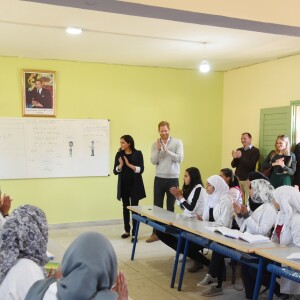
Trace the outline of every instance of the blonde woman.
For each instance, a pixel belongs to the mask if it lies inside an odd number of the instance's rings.
[[[275,149],[271,151],[265,160],[262,164],[262,170],[264,174],[269,173],[270,181],[274,188],[279,187],[285,185],[291,186],[291,176],[294,175],[296,168],[296,158],[294,154],[290,150],[290,144],[288,136],[284,135],[279,135],[275,142]]]

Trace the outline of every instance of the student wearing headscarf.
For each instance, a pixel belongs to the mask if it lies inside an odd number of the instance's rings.
[[[272,185],[267,181],[263,179],[258,179],[251,181],[250,191],[250,195],[248,203],[248,207],[239,205],[235,203],[233,205],[234,210],[237,215],[236,220],[242,232],[247,232],[253,234],[260,234],[265,236],[269,235],[272,228],[276,222],[277,212],[272,202],[274,189]]]
[[[208,195],[208,199],[205,207],[203,216],[203,220],[213,222],[219,226],[231,227],[232,221],[232,215],[233,211],[232,206],[232,200],[229,194],[229,189],[228,185],[223,178],[218,175],[213,175],[207,179],[207,183],[206,188]],[[225,267],[224,256],[213,251],[212,255],[208,273],[203,280],[198,283],[197,286],[204,286],[210,285],[210,286],[208,288],[201,292],[200,296],[215,296],[223,294],[222,284],[222,280],[223,272]],[[211,285],[211,283],[218,283],[218,286]]]
[[[41,209],[30,205],[24,205],[15,209],[7,219],[1,231],[0,238],[0,296],[1,300],[15,299],[18,300],[24,299],[29,289],[33,283],[45,277],[46,273],[44,266],[48,261],[46,253],[48,238],[48,226],[45,214]]]
[[[272,202],[273,198],[274,189],[270,182],[264,179],[256,179],[251,181],[249,201],[247,209],[246,206],[238,207],[234,204],[234,209],[237,214],[237,221],[240,226],[240,231],[254,234],[258,234],[266,236],[270,236],[270,232],[275,224],[277,216],[277,212]],[[246,298],[248,299],[252,299],[255,286],[255,282],[257,270],[244,264],[241,265],[242,277],[244,283]],[[270,277],[268,273],[265,272],[262,281],[263,285],[268,286],[270,281]],[[277,283],[276,289],[276,293],[279,294],[279,286]]]
[[[233,203],[234,210],[237,215],[237,222],[242,232],[248,232],[252,234],[257,234],[268,235],[275,223],[277,213],[273,204],[272,203],[274,189],[269,182],[263,179],[256,179],[251,182],[249,202],[251,208],[251,201],[257,205],[250,211],[244,206],[237,203]],[[202,281],[197,284],[200,286],[205,286],[210,285],[207,289],[202,292],[202,296],[213,296],[223,294],[222,283],[222,278],[224,267],[224,256],[213,251],[210,271]],[[248,285],[248,282],[244,282],[246,294],[247,297],[251,293],[253,294],[254,288],[250,291],[247,289],[253,285]],[[243,272],[244,265],[242,265],[242,275],[247,273]],[[212,286],[211,283],[217,283],[217,286]]]
[[[213,175],[207,179],[206,190],[208,194],[207,200],[205,205],[202,219],[205,221],[215,222],[219,226],[231,227],[232,221],[232,211],[233,213],[232,205],[232,201],[229,194],[229,188],[225,180],[218,175]]]
[[[274,205],[280,210],[278,215],[278,219],[273,233],[272,240],[281,244],[288,246],[295,246],[300,247],[300,194],[294,187],[288,186],[281,186],[276,189],[274,193]],[[283,293],[293,295],[300,295],[300,286],[299,284],[285,278],[281,278],[280,283],[280,292]]]
[[[79,235],[71,244],[67,249],[63,257],[61,267],[62,278],[58,280],[54,278],[47,279],[36,282],[29,291],[25,300],[58,300],[113,300],[120,299],[124,300],[128,298],[127,286],[122,275],[117,279],[123,280],[123,295],[118,295],[118,286],[114,292],[112,288],[117,278],[117,258],[114,250],[109,240],[101,234],[94,232],[87,232]]]

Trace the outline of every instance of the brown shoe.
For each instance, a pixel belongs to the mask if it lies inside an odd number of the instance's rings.
[[[193,261],[193,265],[189,268],[188,269],[187,268],[188,272],[194,273],[204,268],[203,264],[201,264],[201,263],[197,261]]]
[[[151,243],[159,240],[159,239],[155,233],[152,233],[154,234],[150,234],[152,235],[147,239],[146,240],[147,243]]]

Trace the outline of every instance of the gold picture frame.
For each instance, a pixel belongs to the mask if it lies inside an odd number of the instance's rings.
[[[22,70],[22,92],[23,98],[22,102],[23,112],[23,116],[29,116],[56,117],[56,96],[55,98],[56,73],[55,71],[41,70]]]

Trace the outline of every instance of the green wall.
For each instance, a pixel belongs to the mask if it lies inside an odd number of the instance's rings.
[[[22,90],[21,69],[56,70],[56,80],[57,118],[81,118],[110,119],[111,131],[110,137],[111,155],[110,160],[112,169],[115,154],[119,146],[119,137],[124,134],[129,134],[134,137],[137,149],[143,150],[145,165],[145,172],[143,176],[146,189],[147,197],[142,204],[153,204],[153,180],[156,168],[150,163],[150,149],[157,136],[157,123],[164,119],[171,123],[171,135],[183,139],[185,156],[181,171],[190,166],[200,167],[204,179],[217,172],[221,167],[223,79],[223,73],[200,74],[196,71],[161,68],[139,67],[47,60],[40,60],[6,57],[0,57],[0,117],[22,117]],[[115,219],[122,218],[121,204],[116,200],[117,177],[112,172],[110,177],[83,178],[0,180],[1,190],[13,196],[13,208],[28,203],[41,207],[46,213],[50,224]],[[182,173],[179,184],[182,184]]]

